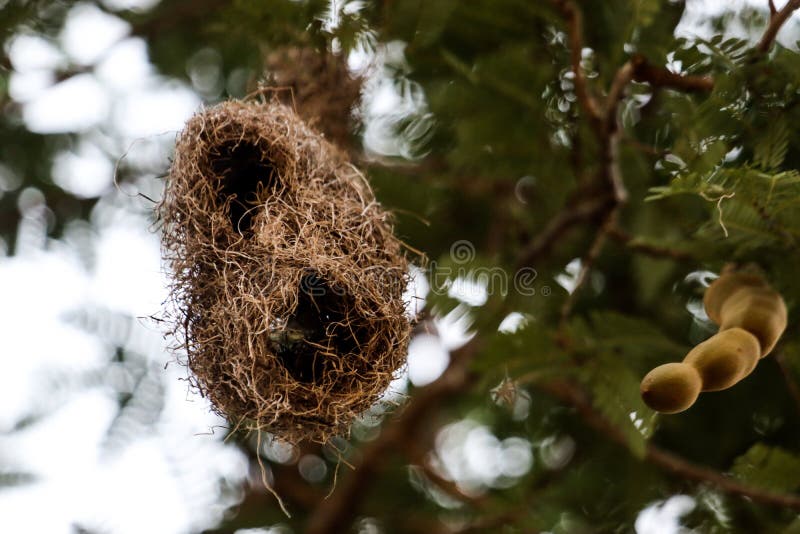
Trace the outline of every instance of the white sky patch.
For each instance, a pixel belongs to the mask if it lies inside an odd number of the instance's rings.
[[[73,394],[72,398],[51,414],[40,424],[30,427],[21,433],[13,434],[7,439],[15,446],[11,449],[15,454],[15,463],[23,469],[42,477],[43,481],[60,478],[77,480],[99,460],[99,446],[108,425],[116,412],[115,402],[107,395],[98,389]],[[66,463],[63,458],[70,458]]]
[[[27,72],[33,70],[50,70],[55,69],[65,64],[65,56],[54,44],[40,36],[31,34],[20,34],[12,38],[7,46],[7,52],[12,65],[17,72]]]
[[[377,47],[374,51],[361,46],[348,58],[348,65],[355,71],[359,72],[367,78],[364,84],[361,114],[364,124],[363,143],[368,152],[383,156],[399,156],[410,159],[418,156],[420,141],[424,139],[432,125],[431,116],[427,112],[427,100],[423,89],[419,84],[407,78],[395,79],[392,73],[397,70],[403,71],[409,69],[404,57],[406,43],[399,41],[393,41]],[[402,133],[397,132],[397,126],[401,121],[417,115],[417,120]]]
[[[474,332],[469,331],[474,322],[469,313],[469,308],[461,303],[450,312],[444,316],[434,318],[434,323],[443,346],[450,351],[454,350],[462,346],[474,336]]]
[[[432,461],[433,467],[444,477],[455,482],[466,494],[480,494],[488,487],[507,487],[513,483],[515,479],[525,474],[532,468],[534,460],[531,443],[524,438],[513,436],[502,440],[493,434],[489,428],[468,418],[445,426],[438,433],[435,442],[435,455]]]
[[[9,94],[11,98],[18,102],[23,103],[33,100],[43,94],[45,90],[52,86],[55,80],[54,72],[47,70],[28,70],[20,72],[15,71],[11,73],[9,83]]]
[[[42,385],[41,378],[48,372],[77,372],[91,368],[103,361],[103,347],[97,339],[63,322],[62,315],[85,303],[85,292],[89,282],[76,258],[64,251],[51,253],[35,252],[25,256],[14,256],[0,261],[0,293],[3,297],[0,309],[0,322],[3,326],[3,335],[0,344],[4,372],[0,374],[0,428],[7,428],[33,406],[38,405],[35,396]]]
[[[186,69],[192,83],[193,88],[200,93],[209,97],[217,97],[220,93],[224,86],[225,81],[222,75],[222,56],[215,48],[207,47],[198,51],[187,60]]]
[[[168,83],[161,87],[137,91],[132,91],[123,97],[114,113],[113,125],[118,132],[128,138],[138,138],[158,135],[171,131],[177,132],[182,129],[185,123],[192,114],[197,111],[201,103],[200,98],[190,89],[181,84],[175,83]]]
[[[448,366],[450,359],[449,353],[444,347],[438,337],[426,334],[414,336],[410,343],[407,363],[409,379],[415,386],[423,386],[432,382],[438,378]]]
[[[737,13],[746,8],[756,8],[766,14],[768,4],[766,0],[688,0],[682,18],[675,31],[676,36],[690,38],[697,37],[708,39],[717,33],[711,25],[710,17],[722,15],[727,12]],[[764,28],[752,27],[746,27],[734,18],[725,26],[723,35],[727,38],[735,37],[747,39],[754,43],[762,36]],[[776,40],[784,46],[797,50],[796,42],[800,36],[800,13],[795,12],[781,30]],[[786,4],[786,0],[779,0],[774,3],[779,10]]]
[[[105,53],[94,69],[99,80],[105,85],[115,91],[127,91],[145,86],[153,73],[153,69],[149,62],[146,42],[142,39],[137,37],[123,40],[115,45]]]
[[[430,285],[424,270],[413,264],[409,266],[409,282],[403,293],[403,300],[405,304],[407,315],[412,319],[418,316],[421,312],[425,305],[426,297],[430,290]]]
[[[689,530],[681,526],[681,518],[695,508],[696,502],[692,497],[685,495],[675,495],[664,501],[659,502],[649,506],[640,512],[635,522],[635,529],[637,534],[688,534]]]
[[[94,64],[111,46],[129,33],[130,25],[118,17],[105,13],[94,5],[85,3],[81,3],[72,7],[66,19],[60,38],[63,49],[75,63],[86,65]]]
[[[507,315],[499,325],[498,330],[503,333],[513,333],[526,325],[528,320],[526,316],[518,312],[512,312]]]
[[[100,442],[117,407],[108,387],[75,394],[60,411],[19,438],[13,449],[26,453],[16,464],[44,474],[41,481],[4,492],[0,501],[0,531],[16,532],[29,527],[36,531],[71,534],[73,523],[112,532],[195,532],[215,523],[235,497],[220,494],[220,478],[235,487],[247,475],[248,464],[235,447],[222,444],[219,436],[206,435],[210,426],[223,422],[209,414],[207,401],[187,392],[183,369],[173,365],[166,370],[163,410],[151,430],[109,458],[100,455]],[[53,178],[61,187],[82,197],[106,194],[94,212],[87,232],[93,259],[89,272],[80,264],[64,242],[47,250],[41,221],[32,219],[18,248],[29,253],[0,261],[0,291],[5,297],[0,317],[13,333],[0,340],[0,353],[14,355],[0,380],[1,425],[6,428],[30,411],[45,384],[45,373],[62,368],[64,376],[103,367],[108,349],[107,342],[64,321],[64,314],[90,306],[139,317],[157,313],[166,294],[157,236],[149,232],[150,220],[120,210],[118,193],[109,193],[111,160],[86,136],[73,152],[60,152],[53,164]],[[126,162],[135,166],[146,160],[166,160],[163,148],[202,102],[188,86],[157,77],[148,61],[146,44],[140,38],[125,38],[129,26],[86,3],[73,8],[60,40],[73,62],[85,65],[97,63],[94,74],[81,74],[51,88],[53,70],[66,65],[65,55],[42,38],[31,37],[12,43],[16,80],[12,83],[13,97],[23,103],[23,117],[30,130],[43,133],[80,132],[99,126],[109,131],[118,145],[129,148],[134,138],[138,142]],[[469,316],[457,310],[438,322],[444,338],[415,339],[411,364],[401,371],[382,400],[399,403],[405,394],[410,377],[418,386],[433,380],[448,366],[448,350],[468,340]],[[157,328],[137,323],[125,347],[161,364],[167,356]],[[410,306],[420,310],[429,289],[423,272],[419,273],[411,293],[421,298]],[[54,503],[45,515],[37,513],[43,501]],[[411,100],[417,93],[401,95],[401,103]],[[133,7],[122,0],[113,2],[119,8]],[[383,106],[382,112],[396,111],[396,105]],[[105,151],[115,144],[103,141]]]
[[[537,444],[538,452],[543,465],[549,469],[554,470],[559,470],[565,467],[572,459],[576,450],[576,444],[573,438],[568,435],[554,435],[546,438]]]
[[[43,134],[82,131],[98,124],[106,119],[109,113],[111,103],[108,93],[92,74],[81,74],[64,81],[42,92],[40,96],[26,104],[23,109],[23,118],[29,130]]]
[[[160,3],[160,0],[102,0],[103,5],[112,10],[129,10],[143,12],[148,10],[154,7]]]
[[[448,296],[457,299],[466,304],[475,307],[484,305],[488,299],[488,288],[487,290],[488,280],[485,278],[475,278],[472,272],[464,276],[460,276],[453,280],[448,289]]]
[[[239,496],[237,488],[247,475],[248,462],[235,447],[221,443],[222,432],[211,435],[208,430],[224,423],[210,412],[207,401],[187,390],[184,368],[173,365],[164,370],[163,364],[169,357],[157,326],[134,322],[126,349],[139,351],[152,361],[164,388],[163,405],[154,424],[144,433],[127,438],[113,454],[104,453],[102,445],[117,407],[114,391],[103,380],[89,389],[69,386],[69,380],[80,380],[80,375],[105,368],[109,347],[95,335],[66,323],[65,315],[90,305],[136,314],[157,312],[165,290],[156,235],[146,231],[148,219],[117,208],[111,224],[102,216],[99,237],[88,242],[95,248],[96,268],[88,271],[75,256],[76,241],[47,243],[32,235],[20,235],[30,241],[18,247],[24,254],[0,260],[0,293],[4,296],[0,322],[9,328],[0,341],[0,354],[6,356],[0,382],[0,428],[7,428],[39,406],[50,410],[41,422],[0,438],[4,467],[39,475],[34,483],[5,490],[0,499],[0,532],[28,531],[71,534],[75,523],[104,532],[125,533],[151,532],[169,534],[201,531],[218,521]],[[55,392],[52,384],[57,377],[68,382]],[[48,514],[39,513],[43,501],[49,502]]]
[[[145,317],[158,312],[166,295],[166,280],[162,270],[159,244],[156,236],[146,231],[147,222],[140,227],[121,225],[112,226],[101,231],[98,243],[98,251],[95,275],[92,286],[92,293],[95,300],[114,310],[130,314],[136,317]],[[137,272],[131,272],[134,265]]]
[[[57,154],[54,159],[52,171],[52,176],[55,183],[73,195],[83,198],[91,198],[98,197],[112,185],[113,175],[113,165],[106,155],[96,146],[85,141],[80,143],[77,152],[64,151]]]
[[[564,288],[568,293],[572,293],[575,289],[577,285],[577,281],[581,268],[581,262],[580,258],[575,258],[567,264],[563,273],[555,276],[556,282]]]

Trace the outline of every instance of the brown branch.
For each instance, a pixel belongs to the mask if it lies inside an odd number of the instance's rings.
[[[310,534],[331,534],[345,531],[355,516],[375,476],[385,465],[387,455],[404,442],[406,437],[417,435],[420,427],[429,417],[429,412],[443,405],[448,398],[469,388],[475,382],[475,375],[468,373],[468,365],[481,349],[481,338],[477,336],[452,354],[450,365],[436,381],[418,391],[397,419],[385,426],[380,436],[364,448],[361,460],[349,477],[345,478],[331,496],[320,504],[309,519],[306,532]],[[607,196],[596,196],[576,205],[564,207],[523,251],[517,264],[522,267],[535,264],[566,231],[578,222],[588,220],[602,213],[607,213],[616,205],[613,199]],[[491,300],[484,306],[497,324],[505,315],[502,303]]]
[[[581,65],[583,45],[583,14],[572,0],[553,0],[556,7],[567,22],[570,53],[576,95],[580,104],[592,124],[598,124],[602,116],[596,100],[589,91],[587,81]]]
[[[800,510],[800,495],[777,493],[740,482],[713,469],[693,463],[673,453],[663,450],[652,444],[648,444],[645,453],[645,460],[674,475],[693,481],[710,485],[725,493],[744,497],[765,505]],[[594,409],[588,396],[578,387],[566,382],[553,382],[539,385],[543,390],[573,407],[587,424],[616,443],[628,448],[628,441],[620,430]]]
[[[589,198],[572,206],[567,206],[552,218],[541,232],[523,249],[516,268],[529,267],[534,267],[537,260],[548,252],[553,245],[568,231],[578,223],[590,220],[600,216],[608,211],[614,202],[609,195]]]
[[[665,68],[652,65],[642,54],[636,54],[631,59],[633,70],[632,74],[633,80],[640,82],[647,82],[652,86],[658,88],[668,88],[690,93],[707,93],[713,90],[714,84],[714,80],[711,76],[683,75],[671,72]]]
[[[800,9],[800,0],[789,0],[785,6],[780,11],[775,11],[775,5],[770,1],[770,12],[771,14],[769,23],[763,35],[756,48],[757,52],[762,55],[767,53],[773,45],[779,31],[795,10]]]
[[[385,466],[386,456],[409,436],[414,436],[427,419],[427,411],[440,405],[455,394],[469,386],[474,380],[474,376],[467,372],[467,366],[481,347],[477,336],[452,354],[451,364],[437,380],[419,390],[396,420],[386,426],[378,437],[363,449],[362,458],[350,476],[341,481],[338,487],[328,499],[321,502],[309,520],[306,532],[310,534],[334,534],[346,531],[356,514],[376,474]]]
[[[683,251],[655,245],[639,241],[623,229],[618,226],[614,226],[609,229],[608,234],[611,238],[623,244],[629,249],[635,252],[659,258],[667,258],[679,261],[694,261],[695,259],[693,255],[687,252]]]
[[[634,71],[634,64],[630,60],[618,69],[610,87],[606,101],[605,127],[607,132],[614,132],[617,128],[617,111],[618,105],[622,98],[625,89],[632,79]]]
[[[627,136],[622,136],[621,141],[647,155],[652,156],[657,158],[661,158],[670,152],[667,150],[661,150],[654,147],[641,142],[634,138]]]
[[[602,128],[597,132],[602,150],[603,165],[600,174],[601,181],[605,183],[611,194],[611,203],[603,210],[603,222],[590,247],[582,259],[581,268],[572,291],[562,305],[560,316],[559,331],[563,330],[578,294],[588,277],[589,273],[603,249],[610,231],[615,226],[620,208],[627,202],[628,195],[619,166],[618,149],[620,134],[618,119],[618,109],[626,88],[632,79],[634,66],[631,62],[626,62],[617,71],[611,84],[605,103],[605,114],[602,121]]]
[[[473,496],[463,493],[456,483],[443,477],[431,467],[426,454],[427,448],[420,445],[419,440],[405,440],[402,450],[410,464],[418,466],[429,480],[440,490],[452,498],[475,507],[483,507],[486,503],[486,498],[482,496]]]
[[[710,76],[684,75],[674,73],[662,67],[653,66],[642,54],[636,54],[630,59],[633,66],[633,80],[641,82],[646,82],[655,87],[664,87],[691,93],[706,93],[712,91],[714,86],[714,79]],[[756,47],[758,54],[762,55],[768,52],[772,46],[781,28],[791,16],[793,12],[800,8],[800,0],[790,0],[781,10],[777,10],[773,1],[769,0],[770,18],[769,24]]]
[[[563,303],[560,313],[560,321],[559,330],[563,331],[569,316],[571,312],[580,290],[588,278],[589,273],[593,267],[605,244],[610,228],[616,224],[616,219],[617,209],[612,209],[595,236],[594,240],[586,254],[582,257],[580,270],[576,280],[575,286]]]

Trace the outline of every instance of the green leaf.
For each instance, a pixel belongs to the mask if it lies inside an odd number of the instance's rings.
[[[785,119],[780,116],[774,116],[764,134],[760,137],[755,146],[754,151],[754,160],[757,165],[765,170],[775,170],[783,164],[788,149],[789,137],[790,133]]]
[[[608,353],[614,353],[617,360],[621,357],[629,362],[645,362],[649,365],[655,360],[679,360],[686,351],[686,347],[669,338],[650,321],[645,319],[624,315],[611,310],[603,310],[591,313],[592,332],[596,349]]]
[[[432,2],[423,2],[421,6],[417,32],[414,44],[422,47],[429,46],[435,43],[446,26],[451,16],[460,3],[456,0],[439,0]]]
[[[636,9],[635,18],[637,25],[643,28],[649,27],[654,21],[661,10],[662,2],[659,0],[638,0],[636,3]]]
[[[598,354],[586,364],[581,373],[582,380],[591,392],[595,408],[605,416],[623,435],[631,452],[638,458],[643,458],[646,452],[646,440],[652,435],[657,415],[643,403],[639,394],[640,377],[629,368],[617,354]]]
[[[788,492],[800,488],[800,456],[780,448],[768,446],[762,443],[758,443],[734,461],[732,472],[735,477],[748,483],[778,492]]]
[[[499,371],[504,368],[513,379],[524,378],[524,382],[529,382],[533,376],[542,377],[558,373],[562,364],[566,362],[566,356],[555,347],[552,334],[544,325],[538,323],[533,319],[513,333],[497,333],[489,338],[485,352],[493,356],[485,359],[484,371],[492,370]],[[500,362],[504,365],[501,369],[496,365]]]

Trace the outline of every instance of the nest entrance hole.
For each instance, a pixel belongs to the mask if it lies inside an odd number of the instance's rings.
[[[222,185],[217,199],[222,205],[230,199],[228,215],[233,229],[244,235],[250,235],[252,231],[252,221],[260,194],[265,189],[274,188],[277,180],[274,166],[271,161],[265,160],[263,152],[260,147],[252,143],[242,141],[226,143],[219,147],[219,155],[212,160],[212,171],[221,178]]]
[[[303,276],[299,290],[297,306],[294,312],[286,321],[282,328],[274,330],[270,335],[270,342],[279,362],[294,379],[302,383],[325,384],[330,380],[330,374],[341,368],[341,359],[356,351],[358,347],[359,330],[364,327],[352,323],[347,311],[353,308],[352,299],[342,292],[331,288],[329,284],[318,275],[314,273]]]

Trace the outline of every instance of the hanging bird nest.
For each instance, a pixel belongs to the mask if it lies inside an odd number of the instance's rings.
[[[328,140],[340,147],[347,148],[353,144],[353,129],[356,122],[356,108],[361,94],[363,79],[352,74],[348,68],[346,58],[340,54],[318,51],[310,47],[289,46],[275,50],[265,56],[265,65],[268,84],[276,89],[276,94],[282,102],[296,109],[301,118],[322,132]]]
[[[360,172],[336,149],[303,122],[290,108],[274,102],[268,104],[227,102],[202,111],[189,120],[178,141],[163,200],[157,211],[163,223],[162,247],[172,270],[173,333],[185,352],[193,386],[210,399],[216,410],[235,424],[272,433],[292,443],[307,439],[322,442],[347,430],[353,418],[375,403],[405,361],[410,328],[402,296],[407,282],[407,263],[387,212],[379,206]]]

